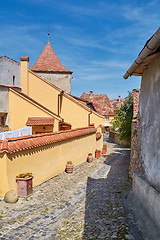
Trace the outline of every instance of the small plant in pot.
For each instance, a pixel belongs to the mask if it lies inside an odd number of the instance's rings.
[[[32,181],[33,177],[32,173],[21,173],[16,175],[17,188],[18,196],[22,197],[26,197],[30,194],[32,193]]]
[[[99,158],[101,155],[101,151],[97,149],[96,148],[95,154],[95,158]]]
[[[107,150],[107,146],[108,145],[104,144],[102,150],[102,154],[106,154]]]
[[[92,153],[89,153],[87,158],[87,162],[91,163],[93,161],[93,157]]]
[[[67,161],[66,167],[65,170],[66,173],[72,173],[73,171],[74,166],[72,162],[73,161]]]

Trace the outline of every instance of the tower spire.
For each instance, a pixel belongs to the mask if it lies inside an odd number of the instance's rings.
[[[50,39],[50,33],[48,31],[48,43]]]

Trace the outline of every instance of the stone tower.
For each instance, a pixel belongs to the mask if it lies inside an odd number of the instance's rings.
[[[55,53],[49,42],[48,42],[38,58],[36,62],[30,69],[41,77],[45,79],[59,88],[69,93],[70,95],[71,91],[71,78],[72,72],[63,66],[58,58]]]

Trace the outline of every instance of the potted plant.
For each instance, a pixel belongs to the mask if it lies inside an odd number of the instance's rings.
[[[95,154],[95,158],[99,158],[101,155],[101,151],[97,149],[96,148]]]
[[[72,162],[73,161],[67,161],[66,168],[65,169],[66,173],[72,173],[73,171],[74,166]]]
[[[108,145],[104,144],[102,150],[102,154],[106,154],[107,150],[107,146]]]
[[[87,158],[87,162],[91,163],[93,161],[93,157],[92,153],[89,153]]]
[[[17,174],[16,176],[17,188],[18,196],[23,197],[25,197],[32,193],[33,188],[32,187],[32,181],[33,177],[32,173],[20,173],[22,174]]]
[[[8,125],[2,125],[1,127],[2,131],[9,131],[9,129]]]

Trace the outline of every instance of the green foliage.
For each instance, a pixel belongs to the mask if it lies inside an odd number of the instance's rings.
[[[115,132],[116,130],[116,122],[113,122],[112,124],[111,131]]]
[[[127,141],[131,141],[131,126],[133,115],[133,97],[131,92],[130,91],[128,96],[127,96],[123,106],[118,110],[115,112],[117,112],[115,118],[115,122],[116,126],[118,129],[118,136],[121,137],[119,138]]]

